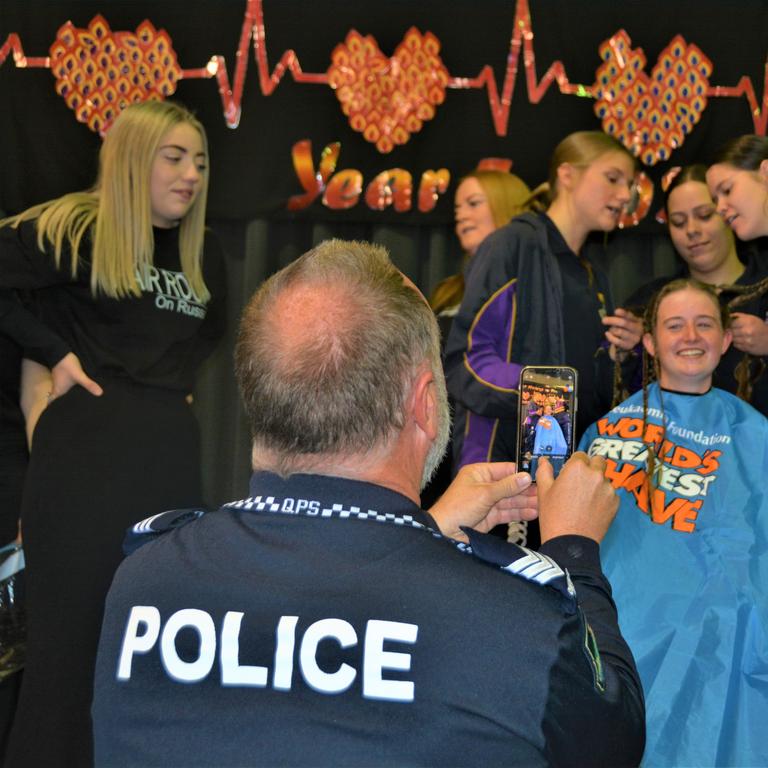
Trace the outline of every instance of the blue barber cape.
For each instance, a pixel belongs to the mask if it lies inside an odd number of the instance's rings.
[[[656,383],[649,390],[647,425],[643,426],[642,391],[635,394],[587,430],[579,448],[607,459],[607,472],[622,501],[616,518],[601,547],[604,570],[612,585],[622,631],[635,656],[645,692],[647,708],[647,744],[643,766],[768,766],[768,737],[764,734],[768,715],[768,594],[768,421],[759,412],[727,392],[713,389],[702,396],[660,391]],[[648,497],[645,441],[656,442],[662,462]]]
[[[538,420],[535,431],[535,439],[533,453],[536,455],[544,455],[549,454],[564,456],[567,452],[567,445],[561,428],[554,416],[549,416],[543,415]]]

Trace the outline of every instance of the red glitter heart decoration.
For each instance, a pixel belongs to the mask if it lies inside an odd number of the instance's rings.
[[[182,74],[168,34],[163,30],[157,31],[147,19],[136,28],[136,33],[122,31],[113,32],[104,18],[97,14],[91,21],[87,29],[78,29],[68,22],[59,29],[55,40],[50,49],[50,66],[56,80],[56,91],[74,112],[78,121],[85,123],[90,129],[103,135],[122,109],[132,103],[152,99],[161,100],[175,92],[177,83]]]
[[[687,43],[681,35],[677,35],[662,52],[650,76],[644,70],[646,58],[641,48],[632,49],[630,36],[621,30],[601,45],[599,50],[603,63],[596,72],[596,82],[593,89],[596,99],[595,112],[601,120],[605,132],[616,137],[647,165],[668,160],[675,149],[681,146],[700,118],[707,104],[706,95],[712,70],[711,62],[696,45]]]
[[[422,35],[415,27],[409,30],[391,58],[384,56],[373,36],[362,36],[356,30],[349,31],[344,43],[336,46],[332,53],[332,63],[327,73],[329,84],[333,87],[352,128],[360,133],[382,153],[388,153],[397,145],[405,144],[412,134],[420,131],[424,122],[434,118],[435,107],[444,101],[449,75],[439,55],[440,42],[431,32]]]

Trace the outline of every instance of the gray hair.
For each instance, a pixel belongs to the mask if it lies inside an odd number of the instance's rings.
[[[409,285],[391,262],[385,248],[366,243],[332,240],[323,242],[263,283],[244,310],[235,351],[235,370],[255,446],[274,457],[274,470],[286,474],[315,466],[325,456],[363,454],[386,444],[405,424],[405,403],[418,370],[426,363],[439,379],[437,393],[444,384],[440,362],[439,333],[433,313],[421,295]],[[290,323],[291,312],[304,298],[320,310],[300,329]]]

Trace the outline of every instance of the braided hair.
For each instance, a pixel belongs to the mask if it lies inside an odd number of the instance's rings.
[[[762,357],[753,355],[745,352],[734,370],[734,377],[737,383],[737,396],[747,402],[751,402],[754,387],[765,371],[766,366]],[[735,285],[724,286],[722,291],[738,294],[727,303],[728,309],[733,310],[765,294],[768,290],[768,278],[765,278],[757,283],[745,286],[741,285]]]

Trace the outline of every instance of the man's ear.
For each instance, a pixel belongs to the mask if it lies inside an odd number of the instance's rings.
[[[765,183],[768,183],[768,159],[766,159],[761,162],[759,167],[758,172],[760,176]]]
[[[655,358],[655,345],[654,340],[652,334],[648,333],[644,333],[642,339],[643,345],[647,353]]]
[[[435,440],[438,432],[438,420],[437,405],[434,388],[435,384],[434,373],[428,368],[424,368],[417,376],[413,384],[411,402],[411,415],[418,426],[431,441]]]

